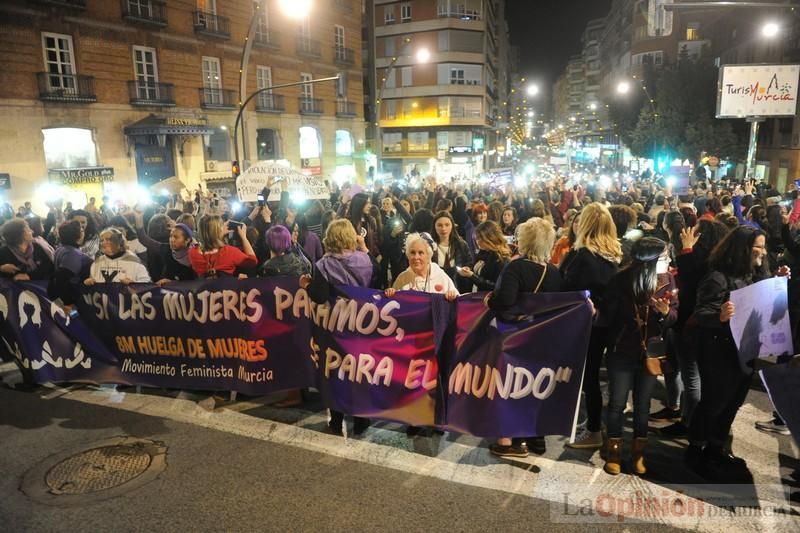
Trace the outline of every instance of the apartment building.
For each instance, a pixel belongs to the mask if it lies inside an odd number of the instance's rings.
[[[379,161],[379,173],[390,174],[397,178],[434,173],[442,177],[472,176],[495,165],[502,159],[505,142],[497,123],[504,101],[500,100],[501,66],[509,62],[500,59],[500,50],[507,54],[510,46],[497,44],[499,40],[508,39],[499,0],[373,0],[372,13],[374,24],[375,90],[376,116],[375,145]]]
[[[339,81],[295,86],[263,93],[246,107],[239,141],[240,157],[248,161],[284,159],[307,174],[352,179],[363,176],[364,123],[361,60],[361,1],[353,0],[314,1],[311,15],[298,21],[288,17],[274,0],[261,0],[259,10],[254,2],[231,0],[6,0],[0,6],[0,174],[10,175],[10,189],[0,193],[16,202],[33,198],[42,185],[49,183],[65,187],[65,199],[82,206],[88,198],[128,190],[133,186],[157,187],[166,180],[193,189],[203,185],[225,196],[235,194],[230,162],[235,159],[233,132],[240,99],[240,66],[251,21],[255,21],[255,37],[246,67],[243,96],[253,94],[257,89],[339,75]]]

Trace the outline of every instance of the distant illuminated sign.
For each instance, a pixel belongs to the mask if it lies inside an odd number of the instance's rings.
[[[483,151],[485,144],[484,138],[480,137],[474,137],[472,143],[472,147],[475,152]]]
[[[114,175],[114,169],[111,167],[88,167],[86,168],[56,169],[48,169],[49,176],[51,181],[61,183],[67,185],[74,184],[101,183],[113,181]]]
[[[453,147],[449,147],[449,153],[452,154],[470,154],[474,151],[473,150],[471,146],[451,146]]]

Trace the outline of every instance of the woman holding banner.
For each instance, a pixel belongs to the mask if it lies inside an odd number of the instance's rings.
[[[357,234],[349,219],[339,219],[331,222],[327,229],[323,243],[326,253],[314,266],[312,276],[304,275],[299,279],[300,286],[306,289],[311,300],[319,304],[329,302],[334,286],[343,285],[371,288],[377,287],[379,282],[379,268],[373,256],[370,256],[364,237]],[[328,425],[328,430],[335,435],[342,435],[344,413],[331,409],[331,419]],[[355,435],[360,435],[370,426],[369,418],[354,417],[353,431]]]
[[[697,357],[701,380],[701,398],[693,416],[689,430],[690,445],[685,456],[688,465],[701,476],[712,481],[728,481],[745,467],[744,460],[733,455],[726,445],[735,416],[746,398],[752,378],[752,369],[743,367],[738,356],[738,350],[732,335],[729,322],[736,312],[735,306],[730,300],[730,293],[769,277],[769,271],[765,233],[748,226],[742,226],[730,232],[714,249],[709,259],[710,272],[701,282],[697,291],[697,304],[693,315],[699,327]],[[788,276],[790,272],[787,267],[780,267],[778,275]]]
[[[562,279],[559,270],[549,262],[555,239],[555,231],[552,224],[541,218],[532,218],[516,227],[520,257],[509,263],[501,273],[494,291],[487,294],[484,300],[485,304],[496,313],[501,320],[517,320],[514,316],[507,315],[523,294],[543,292],[559,292],[562,287]],[[490,453],[502,457],[527,457],[529,450],[541,455],[546,452],[545,436],[532,436],[520,438],[500,438],[489,447]],[[493,222],[485,222],[478,227],[479,244],[480,246],[480,228]]]
[[[34,241],[34,234],[26,221],[20,217],[8,221],[0,228],[5,245],[0,248],[0,276],[18,281],[41,280],[48,280],[53,271],[53,262],[43,247]]]

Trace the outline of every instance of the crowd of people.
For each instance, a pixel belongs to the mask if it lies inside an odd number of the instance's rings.
[[[382,290],[390,298],[399,290],[441,294],[449,300],[468,292],[486,292],[485,303],[503,321],[525,320],[513,312],[521,294],[558,291],[589,291],[594,313],[583,383],[586,418],[584,431],[568,446],[578,449],[604,449],[605,471],[613,476],[623,471],[623,425],[631,391],[633,419],[632,472],[643,475],[647,469],[645,458],[651,419],[673,422],[659,430],[665,438],[687,438],[685,462],[703,478],[715,481],[730,478],[745,462],[731,453],[731,426],[752,382],[753,369],[742,369],[728,323],[736,312],[730,292],[771,276],[787,276],[800,270],[800,202],[797,190],[784,196],[761,184],[699,180],[694,188],[675,193],[661,175],[617,179],[604,188],[595,177],[533,179],[524,190],[489,182],[424,179],[421,187],[376,183],[370,192],[356,186],[332,191],[330,199],[294,203],[285,189],[278,203],[227,204],[199,192],[189,199],[178,195],[147,207],[99,205],[93,199],[81,210],[52,203],[46,216],[35,216],[28,202],[15,213],[7,206],[2,212],[0,276],[15,280],[49,280],[49,295],[67,307],[74,305],[82,283],[167,283],[224,276],[248,277],[295,276],[315,302],[327,301],[334,286],[345,284]],[[499,456],[525,456],[546,451],[543,434],[522,438],[498,437],[489,450]],[[789,278],[790,315],[796,340],[800,313],[800,283]],[[658,375],[663,375],[668,401],[661,411],[649,412]],[[757,426],[761,431],[789,434],[778,414]],[[341,435],[345,414],[332,412],[328,430]],[[609,400],[604,408],[601,381],[601,368],[607,368]],[[355,418],[354,433],[362,433],[369,425],[369,419]],[[290,403],[303,401],[295,390]]]

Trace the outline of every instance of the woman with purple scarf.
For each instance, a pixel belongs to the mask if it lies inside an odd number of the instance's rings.
[[[328,226],[323,243],[326,253],[314,266],[313,276],[304,275],[300,279],[300,286],[306,289],[312,301],[321,304],[329,301],[332,286],[345,285],[372,288],[378,287],[380,270],[375,260],[369,253],[363,237],[357,235],[352,223],[346,219],[337,219]],[[330,432],[337,435],[342,435],[343,413],[331,409],[331,419],[328,426]],[[368,427],[370,422],[367,418],[354,417],[353,433],[360,436]]]
[[[6,222],[0,229],[1,234],[5,244],[0,250],[0,276],[18,281],[43,280],[49,280],[53,272],[53,262],[42,246],[35,242],[33,232],[26,221],[20,218],[16,218]]]

